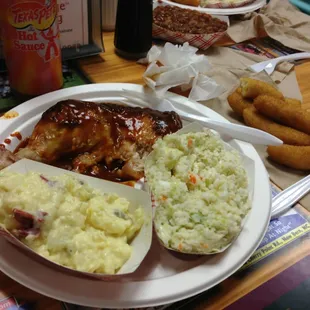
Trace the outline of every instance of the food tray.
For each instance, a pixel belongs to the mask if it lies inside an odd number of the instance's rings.
[[[230,145],[253,160],[255,164],[253,200],[251,209],[243,229],[235,242],[224,252],[216,255],[200,256],[191,256],[174,253],[163,248],[154,235],[150,251],[139,267],[133,274],[124,275],[120,280],[107,282],[95,279],[80,277],[63,272],[32,259],[19,250],[4,238],[0,237],[0,270],[16,281],[27,287],[44,295],[60,300],[89,307],[106,308],[130,308],[147,307],[166,304],[190,297],[211,288],[228,277],[239,269],[249,258],[259,245],[266,231],[270,220],[271,192],[268,174],[259,156],[252,145],[234,140],[224,140]],[[0,143],[8,138],[13,139],[7,149],[13,150],[19,142],[17,138],[13,138],[9,135],[17,131],[25,138],[30,134],[44,111],[59,101],[70,98],[96,102],[127,102],[122,95],[123,89],[149,94],[151,91],[140,85],[115,83],[107,84],[92,84],[64,89],[35,98],[13,109],[15,117],[9,119],[5,118],[0,119]],[[191,101],[184,97],[167,92],[165,96],[178,104],[178,108],[186,112],[208,117],[215,120],[227,122],[222,116],[201,104]]]
[[[153,34],[153,38],[161,39],[167,41],[174,43],[181,44],[188,42],[192,46],[196,47],[202,50],[206,50],[222,37],[226,32],[226,31],[209,34],[198,34],[184,33],[176,31],[172,31],[159,26],[153,23],[153,28],[152,32]],[[225,22],[229,27],[229,23],[228,19],[213,16],[211,17],[217,18]],[[160,5],[164,6],[169,4],[162,4],[154,3],[154,9]]]

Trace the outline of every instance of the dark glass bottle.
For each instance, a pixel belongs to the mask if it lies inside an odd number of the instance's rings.
[[[152,22],[153,4],[153,0],[118,0],[115,34],[114,42],[117,54],[126,58],[138,58],[145,57],[152,44]]]

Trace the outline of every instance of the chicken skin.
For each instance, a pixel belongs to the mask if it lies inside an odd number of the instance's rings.
[[[143,164],[145,156],[149,154],[156,139],[177,131],[182,127],[181,118],[174,112],[161,112],[147,108],[131,107],[110,103],[96,103],[74,100],[65,100],[58,103],[44,112],[41,119],[36,125],[26,147],[19,149],[16,153],[17,158],[27,158],[46,163],[56,165],[65,158],[66,168],[79,173],[100,176],[103,170],[110,175],[109,179],[113,176],[122,180],[137,180],[143,176]]]

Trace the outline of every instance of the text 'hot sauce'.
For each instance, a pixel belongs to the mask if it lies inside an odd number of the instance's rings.
[[[62,87],[63,81],[62,75],[61,54],[59,35],[59,29],[57,17],[57,0],[37,0],[33,1],[21,0],[0,0],[0,7],[2,36],[4,47],[4,54],[9,73],[10,86],[16,93],[27,96],[34,96],[56,90]]]

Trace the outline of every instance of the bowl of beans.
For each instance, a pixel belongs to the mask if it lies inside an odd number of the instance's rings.
[[[206,13],[200,12],[195,10],[179,8],[180,7],[165,5],[158,5],[153,12],[153,37],[174,43],[182,44],[186,42],[193,46],[197,47],[202,50],[205,50],[215,43],[220,38],[224,35],[228,27],[227,23]]]

